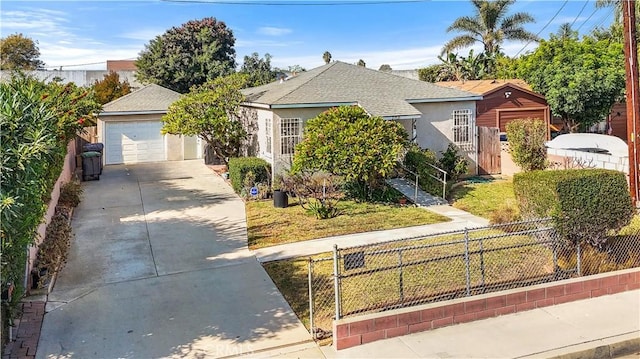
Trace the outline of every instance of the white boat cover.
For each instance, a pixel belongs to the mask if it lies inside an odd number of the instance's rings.
[[[608,135],[585,133],[572,133],[559,135],[552,140],[545,143],[546,147],[556,149],[576,150],[590,152],[606,152],[614,156],[621,157],[628,157],[628,147],[625,141],[617,137]]]

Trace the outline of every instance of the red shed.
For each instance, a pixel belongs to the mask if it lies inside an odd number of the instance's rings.
[[[480,127],[498,127],[501,132],[506,132],[506,124],[514,119],[523,118],[536,118],[544,121],[549,127],[550,119],[550,110],[544,96],[533,91],[527,83],[518,79],[508,79],[504,80],[481,80],[438,82],[438,85],[462,90],[483,96],[483,100],[476,102],[476,124]]]

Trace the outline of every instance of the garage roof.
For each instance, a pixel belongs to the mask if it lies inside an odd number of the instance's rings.
[[[180,98],[181,94],[156,84],[150,84],[108,103],[104,105],[102,114],[117,113],[151,113],[166,112],[171,104]]]
[[[506,86],[512,86],[538,97],[544,98],[544,96],[533,91],[530,85],[523,80],[519,79],[489,79],[485,80],[450,81],[435,82],[438,85],[470,92],[479,95],[486,95]]]

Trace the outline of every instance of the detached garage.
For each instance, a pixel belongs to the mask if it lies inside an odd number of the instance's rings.
[[[461,81],[439,82],[438,85],[467,91],[478,95],[482,95],[483,99],[476,102],[476,124],[480,127],[496,127],[502,133],[506,132],[506,124],[515,119],[526,118],[540,119],[546,123],[548,128],[550,120],[550,109],[543,95],[534,92],[525,81],[517,79],[507,80],[483,80]]]
[[[194,159],[202,157],[201,142],[194,137],[187,137],[161,134],[162,123],[161,119],[166,113],[170,105],[181,97],[178,93],[155,84],[151,84],[129,94],[104,105],[103,110],[99,115],[97,127],[98,133],[98,141],[104,143],[104,151],[103,160],[106,165],[113,164],[125,164],[174,160]]]

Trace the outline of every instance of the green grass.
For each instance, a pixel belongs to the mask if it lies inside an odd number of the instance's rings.
[[[493,214],[506,204],[511,204],[515,206],[516,202],[515,195],[513,189],[513,184],[511,180],[496,180],[496,181],[484,183],[471,183],[462,185],[453,189],[450,198],[453,202],[453,207],[463,210],[484,218],[490,219]]]
[[[254,249],[268,246],[301,241],[332,236],[421,225],[431,224],[448,221],[448,218],[420,208],[408,206],[362,203],[351,201],[343,201],[338,204],[342,214],[334,218],[321,220],[317,219],[297,204],[291,205],[286,208],[274,208],[272,201],[251,201],[246,204],[248,231],[248,243],[250,248]]]
[[[400,302],[400,272],[397,268],[367,273],[363,271],[397,265],[399,260],[398,252],[389,250],[403,247],[402,260],[405,264],[417,261],[464,253],[464,243],[454,243],[436,247],[416,248],[422,245],[458,241],[462,238],[464,234],[433,237],[410,241],[394,242],[366,248],[367,253],[385,249],[385,254],[365,255],[365,268],[347,270],[341,265],[341,273],[348,275],[361,274],[353,277],[349,276],[341,280],[342,294],[342,309],[344,314],[368,308],[373,311],[386,306],[392,306]],[[466,283],[465,264],[463,256],[445,260],[406,266],[402,271],[402,294],[405,300],[422,301],[444,295],[451,296],[464,291]],[[553,273],[552,252],[541,245],[484,252],[483,257],[484,279],[486,284],[517,280]],[[293,259],[267,263],[263,266],[305,326],[309,328],[308,259]],[[314,309],[315,327],[330,331],[334,314],[333,269],[333,260],[314,262],[313,270],[314,286]],[[483,249],[488,250],[507,246],[536,242],[531,236],[515,235],[483,241]],[[472,254],[470,258],[471,285],[479,285],[482,281],[480,255]],[[494,229],[470,234],[472,239],[504,233]],[[479,249],[479,242],[470,242],[470,252]],[[331,253],[323,253],[313,258],[331,258]]]
[[[619,235],[627,236],[631,236],[635,235],[640,237],[640,214],[636,214],[632,219],[629,225],[628,225],[620,230]]]

